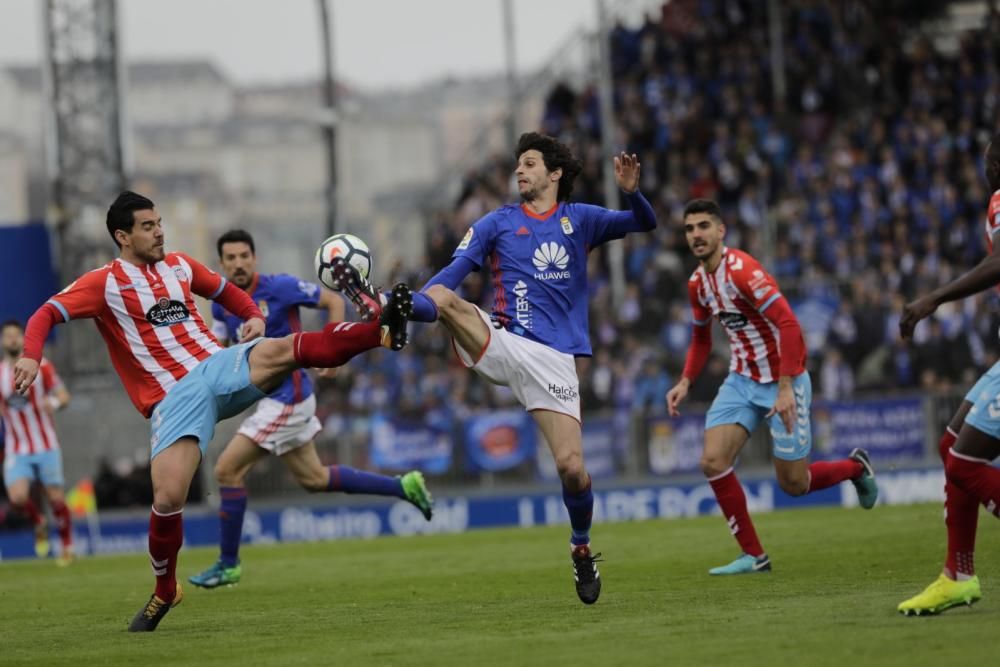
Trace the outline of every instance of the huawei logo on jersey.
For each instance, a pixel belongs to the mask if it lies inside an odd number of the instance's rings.
[[[190,312],[186,306],[181,302],[162,297],[146,313],[146,318],[153,326],[167,326],[185,321],[190,318]]]
[[[538,280],[551,280],[566,279],[570,277],[570,272],[565,270],[569,262],[569,257],[565,248],[556,242],[542,243],[535,251],[532,260],[535,267],[539,272],[533,276]],[[555,271],[547,270],[552,268],[558,269]]]

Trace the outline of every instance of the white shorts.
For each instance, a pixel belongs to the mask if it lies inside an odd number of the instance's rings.
[[[580,403],[579,384],[574,357],[510,332],[499,326],[481,309],[477,309],[488,328],[489,336],[485,345],[477,357],[473,358],[452,339],[453,347],[460,361],[492,383],[509,387],[516,398],[528,411],[547,410],[568,415],[580,422]]]
[[[316,405],[315,395],[311,395],[297,404],[286,404],[266,397],[260,400],[254,413],[245,419],[237,432],[249,438],[262,448],[275,455],[280,456],[310,442],[323,427],[315,415]]]

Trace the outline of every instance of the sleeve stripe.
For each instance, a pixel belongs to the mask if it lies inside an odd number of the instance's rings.
[[[709,324],[709,320],[701,320],[693,319],[692,322],[694,326],[704,326],[708,324]]]
[[[54,299],[49,299],[46,303],[52,305],[60,312],[63,317],[64,322],[69,322],[71,318],[67,310],[64,306]]]
[[[221,294],[225,287],[227,283],[227,281],[224,277],[220,276],[220,284],[216,291],[208,298],[213,300]]]
[[[779,298],[782,296],[780,292],[777,292],[773,295],[758,308],[758,311],[762,313]]]

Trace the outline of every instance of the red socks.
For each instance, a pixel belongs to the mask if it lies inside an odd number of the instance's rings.
[[[37,507],[31,498],[28,498],[22,505],[12,505],[12,508],[17,511],[26,515],[34,527],[43,523],[43,518]]]
[[[757,557],[765,553],[760,543],[749,515],[745,494],[732,468],[718,476],[708,480],[713,490],[719,505],[729,525],[731,532],[738,542],[744,553]]]
[[[65,502],[59,501],[51,504],[54,517],[55,517],[64,552],[68,550],[72,544],[72,522],[70,512]]]
[[[341,366],[359,353],[381,346],[380,323],[376,322],[335,322],[327,324],[321,332],[307,332],[297,334],[293,342],[294,358],[299,365],[305,367],[333,368]]]
[[[166,515],[158,514],[154,508],[150,517],[149,540],[149,552],[152,568],[156,578],[155,595],[166,602],[172,602],[176,593],[176,574],[177,556],[183,541],[183,525],[182,510]]]
[[[833,486],[843,481],[854,479],[860,476],[864,469],[861,463],[852,459],[844,459],[837,461],[811,463],[809,467],[810,481],[808,492],[813,492]]]
[[[970,577],[975,574],[974,563],[974,553],[979,511],[979,502],[960,488],[946,475],[944,513],[948,539],[946,562],[944,568],[946,575],[954,579],[961,575]],[[947,429],[939,441],[939,452],[943,463],[947,464],[950,449],[956,442],[958,436]]]

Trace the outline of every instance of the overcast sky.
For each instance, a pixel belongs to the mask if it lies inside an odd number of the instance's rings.
[[[315,78],[320,70],[320,43],[316,0],[118,0],[124,54],[128,61],[158,59],[208,57],[239,82],[274,82]],[[363,87],[378,88],[419,83],[444,76],[503,71],[504,59],[500,0],[333,0],[336,64],[340,78]],[[594,0],[513,0],[518,71],[526,73],[540,67],[579,26],[593,26],[596,14]],[[0,5],[0,66],[38,62],[40,55],[40,0],[1,0]]]

